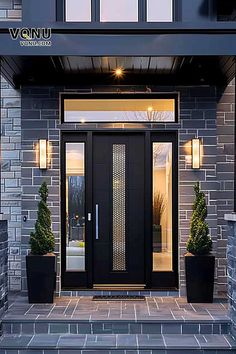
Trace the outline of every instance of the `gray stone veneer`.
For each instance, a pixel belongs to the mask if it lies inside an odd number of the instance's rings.
[[[20,21],[22,16],[22,0],[0,0],[0,21]]]
[[[217,277],[218,291],[225,291],[227,282],[227,261],[226,256],[227,240],[228,236],[227,231],[227,224],[224,218],[224,214],[228,213],[233,211],[234,193],[234,140],[235,108],[235,81],[233,80],[225,89],[219,90],[219,101],[217,107],[217,172],[218,192],[211,192],[211,198],[217,200],[217,248],[216,258],[217,266]]]
[[[8,270],[8,240],[7,225],[7,221],[5,220],[0,220],[0,319],[3,314],[7,308],[8,304],[8,278],[7,274]]]
[[[228,264],[227,268],[228,272],[228,287],[229,309],[229,316],[231,320],[231,333],[236,339],[236,214],[226,214],[225,219],[228,223],[227,234],[228,232],[227,254]]]
[[[208,208],[208,221],[214,246],[214,251],[217,256],[216,283],[215,291],[225,291],[227,282],[226,275],[226,241],[225,224],[223,217],[223,210],[232,211],[233,193],[232,155],[233,135],[234,85],[233,83],[225,90],[220,90],[215,87],[153,87],[152,91],[178,91],[180,95],[180,119],[179,124],[154,124],[150,127],[159,130],[178,130],[179,136],[179,223],[180,267],[180,282],[181,294],[185,293],[185,285],[184,262],[183,256],[186,251],[186,241],[189,234],[189,223],[192,211],[193,193],[193,185],[198,179],[201,183],[201,188],[206,192]],[[58,255],[58,267],[57,290],[60,290],[60,154],[60,132],[64,130],[72,130],[79,131],[87,128],[86,125],[66,124],[60,126],[59,117],[59,92],[64,91],[65,87],[22,87],[22,94],[22,217],[26,216],[27,220],[22,227],[22,256],[28,253],[29,234],[35,223],[38,199],[38,190],[42,181],[46,180],[49,186],[49,203],[52,213],[52,226],[56,241],[56,251]],[[51,146],[51,167],[45,171],[40,171],[36,161],[37,143],[39,138],[47,138]],[[203,152],[201,169],[197,171],[191,169],[191,139],[198,136],[203,141]],[[22,289],[26,290],[25,261],[23,256],[22,261]],[[125,127],[139,127],[136,125],[125,124]],[[98,125],[92,125],[95,130]]]
[[[15,90],[7,83],[5,79],[1,78],[1,154],[2,163],[1,166],[1,189],[2,193],[1,198],[1,212],[4,214],[9,215],[8,230],[9,252],[9,286],[10,290],[21,290],[21,258],[20,254],[21,240],[21,99],[20,92]]]

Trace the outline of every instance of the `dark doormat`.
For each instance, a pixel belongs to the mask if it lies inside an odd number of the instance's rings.
[[[93,301],[145,301],[145,296],[137,295],[95,295],[97,296],[93,296]]]

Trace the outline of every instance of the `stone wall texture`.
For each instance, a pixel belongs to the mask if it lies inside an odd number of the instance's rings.
[[[8,279],[7,275],[8,267],[8,240],[7,225],[7,221],[3,220],[0,220],[0,319],[6,310],[8,306]]]
[[[0,0],[0,21],[20,21],[22,17],[22,0]]]
[[[234,195],[234,136],[235,112],[235,81],[233,81],[224,89],[218,89],[218,94],[219,98],[217,106],[217,180],[219,185],[217,192],[212,191],[212,199],[217,199],[217,215],[218,225],[217,233],[218,235],[217,240],[217,277],[218,291],[226,291],[227,277],[227,266],[226,251],[228,234],[227,231],[227,225],[224,219],[224,214],[226,214],[233,211]]]
[[[1,170],[1,212],[9,216],[8,229],[9,253],[8,261],[9,259],[9,286],[10,290],[21,290],[21,258],[20,254],[21,242],[21,163],[21,97],[20,92],[15,90],[7,83],[5,79],[1,78],[1,157],[2,161]]]
[[[234,100],[234,82],[225,89],[213,87],[153,87],[151,91],[178,91],[180,95],[180,115],[178,124],[154,124],[146,127],[158,130],[178,130],[179,136],[179,240],[180,284],[181,294],[185,294],[184,254],[186,250],[186,243],[189,233],[189,226],[192,209],[192,204],[194,196],[193,187],[196,181],[200,181],[201,187],[206,194],[208,207],[208,221],[213,242],[213,250],[217,257],[216,278],[215,292],[225,291],[227,286],[226,271],[226,242],[225,223],[223,219],[223,212],[233,210],[233,189],[232,156]],[[60,142],[60,133],[64,130],[72,130],[79,131],[89,127],[73,124],[60,124],[59,117],[59,93],[64,91],[65,87],[22,87],[22,94],[22,217],[27,216],[27,221],[23,223],[21,248],[22,254],[22,289],[26,290],[26,280],[24,255],[28,252],[29,233],[33,229],[37,214],[38,192],[41,183],[45,180],[49,186],[49,206],[52,212],[52,226],[56,241],[56,251],[58,255],[58,265],[57,290],[60,290],[60,156],[59,152]],[[39,171],[37,163],[37,144],[39,138],[47,138],[50,143],[50,168],[45,171]],[[192,170],[191,163],[191,139],[195,137],[200,137],[203,146],[201,168],[200,170]],[[95,129],[99,125],[92,125]],[[108,90],[107,86],[104,91]]]
[[[228,245],[227,249],[228,269],[228,289],[229,309],[229,316],[232,322],[231,323],[231,330],[232,334],[236,339],[236,220],[234,217],[235,221],[229,221],[227,230],[228,234]]]

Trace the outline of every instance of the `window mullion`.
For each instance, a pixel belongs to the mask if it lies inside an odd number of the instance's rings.
[[[146,22],[147,16],[147,0],[137,0],[139,1],[138,4],[138,21],[141,22]]]
[[[100,20],[100,0],[91,0],[92,18],[91,16],[92,22],[99,22]]]

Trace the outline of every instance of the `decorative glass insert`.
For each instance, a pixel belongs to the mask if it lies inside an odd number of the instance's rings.
[[[172,262],[172,143],[166,142],[154,142],[153,145],[153,223],[153,271],[173,271]]]
[[[84,165],[85,143],[66,143],[66,271],[85,271],[85,170]]]
[[[125,206],[126,192],[126,182],[125,180],[126,170],[125,166],[126,162],[126,150],[124,144],[114,144],[113,147],[113,229],[113,271],[125,271],[126,269],[126,216],[125,218],[126,210]]]
[[[138,0],[100,0],[100,21],[103,22],[137,22],[138,20]]]
[[[172,22],[173,20],[173,0],[147,0],[147,22]]]
[[[65,16],[66,22],[90,22],[91,20],[91,0],[66,0],[65,5]]]
[[[82,123],[93,122],[133,122],[137,123],[142,122],[175,122],[175,98],[157,98],[135,99],[121,99],[123,98],[112,99],[71,99],[64,98],[64,122],[78,122]]]

